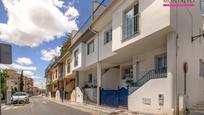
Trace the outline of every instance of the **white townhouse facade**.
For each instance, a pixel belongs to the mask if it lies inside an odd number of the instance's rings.
[[[72,53],[70,61],[71,71],[74,73],[76,81],[76,102],[85,103],[95,103],[108,106],[121,107],[126,107],[129,111],[145,113],[164,114],[168,114],[170,115],[177,114],[185,108],[190,108],[194,105],[204,100],[204,39],[202,36],[194,38],[196,36],[202,34],[203,28],[203,24],[201,2],[200,0],[193,1],[194,6],[190,7],[167,7],[163,6],[164,2],[163,0],[113,0],[106,8],[102,8],[103,12],[97,15],[84,31],[75,33],[72,37],[72,44],[70,48]]]
[[[75,98],[75,79],[74,75],[71,70],[72,70],[71,67],[72,69],[70,62],[71,64],[71,52],[69,49],[69,48],[71,44],[71,39],[68,39],[63,45],[61,49],[61,52],[59,57],[54,57],[54,58],[50,64],[48,66],[45,71],[46,82],[47,96],[51,98],[54,98],[59,101],[63,101],[64,100],[69,101],[73,101],[77,100]]]

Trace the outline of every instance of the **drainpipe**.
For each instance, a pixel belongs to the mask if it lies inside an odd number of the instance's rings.
[[[177,32],[178,30],[177,31],[178,25],[178,18],[177,20],[178,14],[178,9],[176,6],[176,75],[174,79],[174,83],[175,87],[174,90],[175,88],[174,96],[175,94],[174,98],[175,102],[174,104],[175,108],[175,114],[178,114],[179,112],[179,110],[178,103],[179,105],[178,101],[179,103],[178,96],[178,91],[177,86],[178,88],[177,83],[178,77],[177,79],[178,73],[177,72],[178,66],[177,68],[178,60],[178,37],[179,37]]]
[[[100,78],[102,78],[101,74],[102,76],[101,67],[101,63],[99,59],[99,32],[95,30],[90,27],[89,30],[96,34],[97,34],[97,39],[98,37],[97,44],[97,105],[100,105],[100,95],[101,85],[102,79]]]

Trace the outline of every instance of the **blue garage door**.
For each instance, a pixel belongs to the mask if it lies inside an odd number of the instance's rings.
[[[101,93],[100,93],[101,95],[101,99],[100,97],[101,101],[101,105],[109,106],[113,107],[117,107],[121,106],[123,107],[127,107],[128,93],[128,89],[124,88],[122,88],[118,90],[107,90],[101,89]]]

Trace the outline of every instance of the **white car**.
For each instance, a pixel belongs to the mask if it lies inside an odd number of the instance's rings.
[[[15,105],[15,103],[19,104],[24,103],[29,103],[29,95],[27,93],[23,92],[18,92],[14,93],[14,94],[11,99],[12,103],[14,103]]]

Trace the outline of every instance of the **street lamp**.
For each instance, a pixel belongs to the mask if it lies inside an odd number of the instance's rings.
[[[0,64],[12,64],[12,46],[8,44],[6,44],[0,43]],[[0,115],[1,115],[1,101],[2,97],[1,90],[0,92]],[[0,79],[0,90],[1,88],[1,78]],[[3,76],[0,76],[0,78],[1,77]]]

